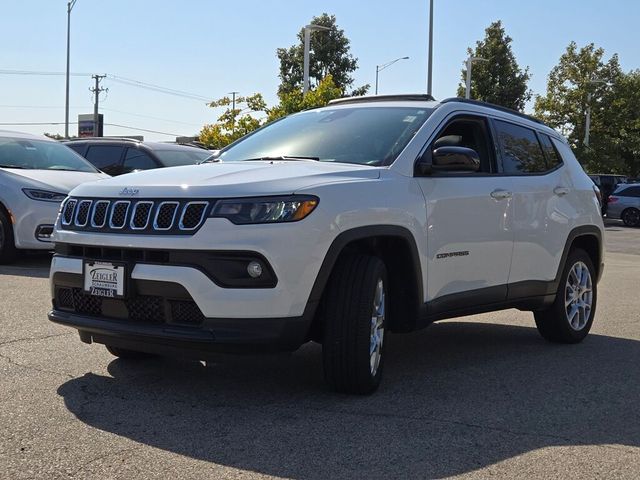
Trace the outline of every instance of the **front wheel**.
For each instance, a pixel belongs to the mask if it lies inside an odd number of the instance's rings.
[[[622,212],[621,218],[626,226],[632,227],[636,227],[640,225],[640,210],[633,208],[629,208]]]
[[[535,320],[539,333],[547,340],[559,343],[577,343],[583,340],[591,329],[596,309],[597,295],[596,272],[590,257],[586,252],[580,249],[576,249],[569,254],[559,284],[554,303],[546,310],[534,312]]]
[[[15,246],[12,226],[10,220],[1,207],[0,210],[0,264],[9,263],[16,259],[17,253]]]
[[[325,379],[332,389],[339,392],[361,394],[372,393],[378,386],[381,380],[384,361],[384,346],[387,312],[388,314],[388,283],[385,265],[378,257],[361,254],[354,254],[341,259],[332,274],[324,301],[323,362]]]

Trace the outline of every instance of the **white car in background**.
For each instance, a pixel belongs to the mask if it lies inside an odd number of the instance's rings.
[[[83,158],[66,146],[46,137],[0,130],[0,264],[10,262],[15,258],[18,249],[37,250],[52,250],[51,236],[60,205],[70,190],[83,183],[110,177],[99,171]]]

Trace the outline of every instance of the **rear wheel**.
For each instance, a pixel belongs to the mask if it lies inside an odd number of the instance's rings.
[[[555,300],[551,307],[543,311],[534,312],[536,324],[540,334],[549,341],[561,343],[577,343],[583,340],[589,332],[592,325],[596,309],[597,295],[596,272],[590,257],[586,252],[580,249],[576,249],[569,254],[558,288]]]
[[[386,323],[386,317],[388,310],[388,285],[385,264],[378,257],[362,254],[354,254],[342,259],[336,267],[330,280],[324,301],[323,359],[325,380],[335,391],[347,393],[366,394],[373,392],[380,383],[384,361],[384,346]]]
[[[633,208],[629,208],[624,210],[621,216],[621,218],[626,226],[632,227],[636,227],[640,225],[640,210]]]
[[[154,355],[149,353],[132,350],[106,345],[106,349],[113,355],[119,358],[129,360],[139,360],[154,357]]]
[[[17,253],[15,246],[12,226],[7,214],[0,208],[0,264],[9,263],[15,260]]]

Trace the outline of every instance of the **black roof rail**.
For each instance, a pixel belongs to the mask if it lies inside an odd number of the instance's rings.
[[[119,141],[128,141],[137,143],[141,143],[144,141],[136,138],[124,137],[80,137],[76,138],[65,140],[66,142],[87,141],[95,141],[93,140],[106,141],[110,140]]]
[[[453,102],[465,103],[489,108],[521,117],[545,126],[547,126],[543,121],[530,115],[522,113],[518,111],[505,107],[487,102],[462,98],[463,97],[451,97],[441,101],[440,104],[452,103]]]
[[[336,99],[329,101],[329,105],[366,102],[389,101],[435,101],[434,97],[428,94],[399,94],[395,95],[386,95],[364,96],[347,97]]]

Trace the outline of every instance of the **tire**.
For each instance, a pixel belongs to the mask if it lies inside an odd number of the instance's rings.
[[[586,337],[590,330],[595,316],[597,301],[597,287],[596,280],[597,276],[591,259],[585,251],[580,249],[574,249],[568,256],[560,281],[554,303],[546,310],[534,312],[535,320],[539,333],[549,341],[557,343],[578,343]]]
[[[633,208],[628,208],[622,212],[621,218],[626,226],[632,227],[636,227],[640,226],[640,210]]]
[[[376,390],[381,380],[384,363],[384,337],[388,312],[388,283],[385,265],[378,257],[361,254],[353,254],[341,259],[332,273],[323,302],[324,319],[323,338],[323,361],[325,381],[336,392],[359,394],[369,394]]]
[[[113,355],[121,359],[126,360],[141,360],[151,358],[155,355],[144,352],[137,351],[106,345],[106,349]]]
[[[0,264],[12,263],[17,257],[17,251],[15,247],[13,229],[9,217],[0,206]]]

